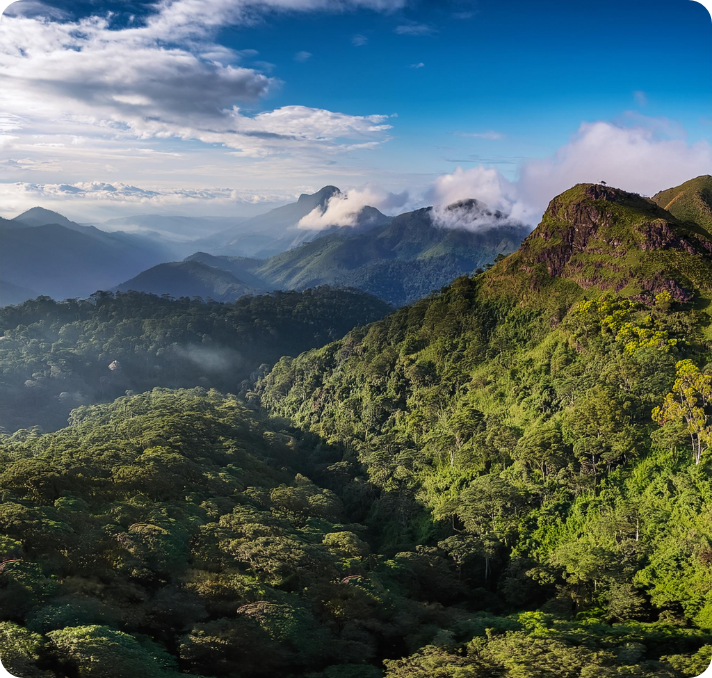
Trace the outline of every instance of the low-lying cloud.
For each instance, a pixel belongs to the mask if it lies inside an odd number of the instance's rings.
[[[621,123],[602,121],[582,124],[570,141],[549,157],[527,160],[520,164],[517,179],[509,180],[499,170],[482,166],[466,169],[459,167],[454,172],[437,178],[425,198],[436,206],[444,207],[456,201],[475,198],[510,216],[512,220],[535,226],[552,197],[579,183],[594,183],[605,181],[610,185],[648,196],[700,175],[712,173],[712,146],[707,140],[689,144],[680,128],[669,121],[627,115]]]
[[[409,195],[407,191],[398,194],[389,192],[374,186],[367,186],[360,189],[353,189],[343,193],[339,193],[330,198],[324,208],[318,207],[300,220],[298,228],[308,230],[323,230],[334,226],[345,227],[353,227],[360,223],[359,216],[364,207],[373,207],[383,212],[389,213],[395,210],[401,210],[409,202]]]

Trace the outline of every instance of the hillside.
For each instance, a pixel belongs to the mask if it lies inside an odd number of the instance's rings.
[[[135,291],[159,295],[167,294],[175,298],[186,297],[199,297],[216,301],[231,302],[242,296],[258,291],[226,271],[195,261],[185,261],[160,264],[119,285],[116,289],[121,292]]]
[[[319,284],[354,286],[374,294],[396,305],[409,303],[445,285],[456,277],[492,263],[498,255],[512,252],[529,232],[529,228],[509,223],[503,215],[497,215],[487,227],[474,230],[441,227],[434,222],[432,207],[396,216],[387,224],[359,233],[343,229],[271,258],[255,272],[277,288],[300,289]],[[466,208],[476,212],[484,207],[472,200]]]
[[[327,186],[313,194],[302,194],[296,202],[271,210],[264,214],[243,221],[238,225],[196,242],[196,249],[216,255],[250,257],[265,259],[295,247],[304,242],[320,238],[327,232],[343,230],[338,228],[322,231],[303,229],[298,228],[299,221],[316,209],[324,210],[329,200],[340,193],[339,189],[333,186]],[[364,207],[357,216],[357,228],[366,229],[386,224],[391,220],[373,207]]]
[[[386,316],[386,305],[363,293],[327,289],[244,297],[232,304],[173,301],[143,294],[96,294],[90,301],[59,304],[45,298],[0,311],[0,414],[35,421],[75,405],[67,428],[44,436],[30,429],[0,437],[0,637],[4,662],[19,675],[89,676],[100,663],[119,676],[261,678],[392,678],[636,676],[640,678],[690,678],[704,671],[712,655],[712,492],[711,325],[708,309],[710,257],[704,228],[680,221],[647,199],[603,186],[580,185],[553,199],[541,223],[517,251],[476,276],[462,276],[440,292]],[[214,387],[240,393],[241,399],[202,388],[131,393],[157,385]],[[439,251],[427,228],[407,255]],[[257,365],[311,346],[315,348],[269,367]],[[80,406],[125,393],[110,405]],[[687,421],[680,402],[697,408]]]
[[[34,294],[48,295],[58,299],[87,296],[98,289],[108,289],[160,262],[174,258],[174,253],[169,245],[138,235],[118,232],[108,233],[91,226],[81,226],[56,213],[40,208],[34,208],[12,220],[0,220],[0,269],[4,281],[16,287],[34,290]]]
[[[38,293],[52,296],[59,299],[71,297],[87,296],[97,289],[108,289],[156,262],[154,258],[116,241],[107,242],[89,235],[57,225],[7,229],[0,227],[0,269],[5,280],[14,285],[33,289]]]
[[[241,298],[233,304],[207,303],[186,299],[174,301],[140,293],[98,293],[86,301],[55,302],[45,297],[15,307],[0,308],[0,428],[9,431],[36,426],[48,431],[65,425],[70,411],[80,405],[112,400],[129,390],[140,391],[159,386],[174,387],[211,386],[227,392],[239,392],[252,373],[286,355],[294,355],[341,337],[354,327],[381,318],[392,309],[385,303],[359,291],[321,289]]]
[[[316,444],[314,439],[212,390],[155,391],[120,398],[113,404],[75,410],[70,427],[53,434],[0,441],[0,542],[5,556],[0,577],[0,631],[4,665],[16,675],[29,678],[52,675],[92,676],[100,665],[105,676],[160,678],[207,676],[338,678],[380,678],[384,661],[388,678],[448,676],[530,676],[532,668],[544,667],[539,675],[561,678],[596,675],[682,678],[700,672],[711,636],[684,628],[561,622],[551,615],[529,612],[503,618],[480,610],[485,592],[472,593],[443,557],[432,550],[408,550],[392,555],[379,555],[367,530],[354,520],[370,500],[368,488],[335,451]],[[455,648],[461,638],[474,638],[465,652]],[[413,652],[407,659],[389,659]]]
[[[661,207],[665,209],[682,221],[695,223],[704,228],[706,232],[712,234],[712,176],[704,175],[686,182],[680,186],[663,191],[653,196],[653,200]]]
[[[483,592],[504,609],[535,609],[559,619],[589,619],[601,624],[631,620],[664,626],[671,623],[698,629],[712,629],[712,591],[705,554],[712,544],[712,531],[705,516],[712,512],[708,442],[698,445],[670,395],[677,376],[701,406],[701,436],[712,434],[712,414],[695,389],[706,389],[712,346],[707,301],[712,291],[712,263],[706,231],[697,224],[683,223],[651,201],[616,189],[581,184],[553,199],[541,223],[517,251],[481,275],[460,278],[438,295],[420,301],[333,344],[280,362],[257,386],[262,405],[359,459],[379,493],[367,519],[381,550],[399,550],[414,542],[453,562],[470,589]],[[474,639],[466,661],[456,651],[431,648],[393,666],[394,675],[427,675],[426,666],[478,666],[479,645]],[[700,666],[709,664],[710,648]]]
[[[264,260],[244,257],[219,256],[213,255],[203,252],[198,252],[187,257],[185,261],[196,261],[206,265],[226,271],[246,284],[258,289],[271,290],[273,285],[257,274],[257,270],[264,264]]]

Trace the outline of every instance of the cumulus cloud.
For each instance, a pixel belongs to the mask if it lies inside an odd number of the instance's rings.
[[[531,209],[521,201],[518,186],[504,177],[497,169],[478,166],[470,169],[457,168],[453,173],[441,176],[436,179],[428,195],[429,200],[438,211],[458,202],[474,198],[484,204],[491,210],[499,211],[516,221],[529,222],[532,216]],[[452,225],[452,221],[442,216],[443,225]],[[455,214],[456,219],[461,215]]]
[[[218,30],[227,24],[253,24],[269,12],[342,11],[361,7],[385,12],[402,7],[406,0],[159,0],[149,16],[128,26],[120,24],[111,14],[77,20],[34,12],[5,17],[0,24],[0,132],[18,129],[27,131],[74,130],[77,136],[110,134],[141,139],[164,138],[188,139],[226,146],[252,158],[283,152],[346,152],[361,148],[371,148],[386,140],[384,116],[355,116],[294,106],[252,116],[243,113],[245,103],[257,102],[282,84],[255,65],[244,64],[257,52],[231,50],[212,41]],[[314,125],[321,119],[327,126],[315,134]],[[280,122],[289,118],[292,126],[286,133]]]
[[[420,63],[415,63],[410,65],[410,68],[416,69],[420,69],[426,66],[425,65],[423,62],[422,62],[418,62]]]
[[[535,226],[551,198],[578,183],[606,181],[610,185],[648,196],[699,175],[712,173],[712,145],[706,141],[689,144],[676,126],[666,121],[627,116],[637,124],[632,125],[602,121],[582,124],[570,141],[549,157],[526,160],[520,165],[517,178],[511,182],[495,169],[480,166],[469,169],[457,168],[453,173],[439,177],[434,183],[427,197],[437,206],[446,206],[456,201],[475,198],[523,223]]]
[[[521,198],[535,205],[544,206],[550,198],[576,183],[605,181],[610,185],[646,195],[650,195],[699,175],[712,172],[712,145],[705,140],[690,145],[684,138],[669,138],[662,135],[655,124],[640,124],[631,127],[607,122],[583,123],[569,143],[562,147],[551,157],[526,161],[522,166],[518,183]]]
[[[298,228],[309,230],[323,230],[332,226],[347,227],[352,227],[360,224],[359,214],[363,208],[369,206],[387,212],[400,209],[410,201],[408,192],[395,194],[374,186],[369,185],[363,188],[350,190],[344,193],[337,193],[329,199],[324,208],[318,207],[299,221]]]

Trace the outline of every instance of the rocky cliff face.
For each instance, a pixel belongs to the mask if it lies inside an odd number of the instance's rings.
[[[585,289],[593,287],[614,291],[645,300],[664,290],[680,300],[688,300],[694,296],[694,289],[712,286],[711,256],[712,240],[706,232],[692,224],[682,222],[651,200],[622,190],[595,184],[580,184],[553,199],[540,224],[524,242],[519,252],[506,267],[510,271],[517,269],[533,276],[530,288],[540,288],[542,274],[569,280]]]

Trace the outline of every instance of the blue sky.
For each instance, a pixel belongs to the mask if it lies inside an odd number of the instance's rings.
[[[12,5],[0,25],[0,213],[46,200],[92,218],[129,212],[246,213],[329,183],[353,190],[354,201],[369,187],[368,198],[391,211],[475,192],[501,207],[533,215],[568,181],[609,179],[646,194],[712,169],[712,21],[703,6],[689,0],[617,2],[508,2],[457,0],[164,0],[156,4],[136,2],[42,3],[28,0]]]

